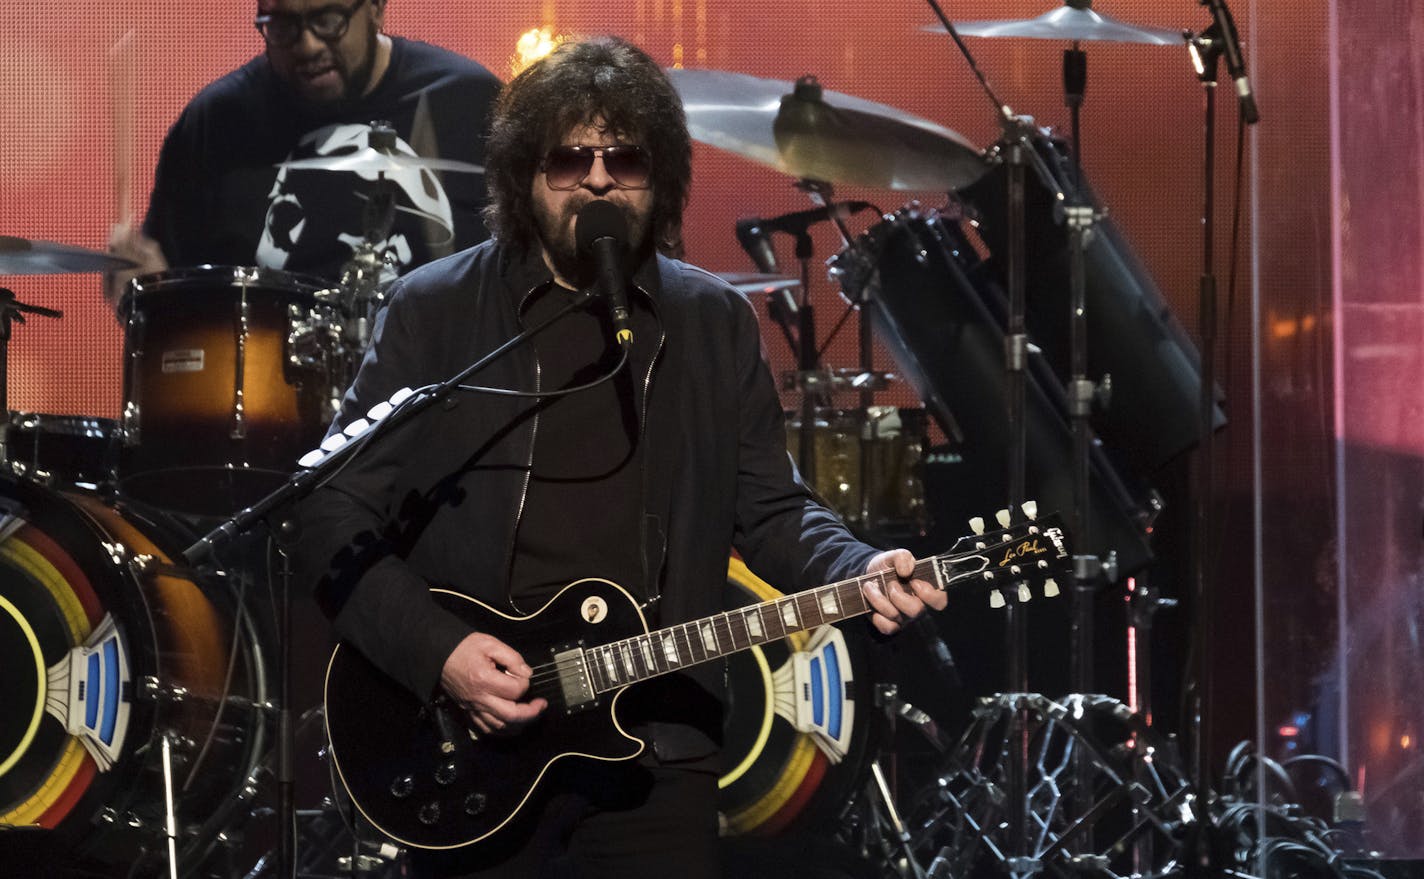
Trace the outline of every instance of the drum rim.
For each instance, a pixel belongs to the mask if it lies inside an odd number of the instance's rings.
[[[194,281],[217,282],[229,287],[240,287],[244,283],[262,289],[283,291],[316,300],[335,289],[337,285],[317,276],[264,267],[205,263],[201,265],[168,269],[137,276],[129,282],[121,300],[120,309],[126,309],[138,298],[189,285]]]
[[[120,425],[119,419],[87,415],[76,415],[42,412],[27,410],[10,410],[8,414],[8,423],[11,427],[22,430],[43,429],[52,425],[91,425],[102,428],[110,428],[103,436],[118,432]],[[72,432],[60,430],[55,432],[76,435]],[[27,419],[37,419],[32,423],[26,424]]]

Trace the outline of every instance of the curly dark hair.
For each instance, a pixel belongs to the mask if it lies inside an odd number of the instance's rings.
[[[517,248],[527,248],[538,238],[530,188],[544,154],[575,127],[600,122],[617,137],[641,144],[651,156],[653,204],[651,214],[652,238],[662,252],[676,255],[682,248],[682,215],[689,194],[691,173],[691,143],[681,99],[661,68],[642,50],[619,37],[601,36],[564,43],[515,77],[503,90],[497,103],[485,155],[490,201],[484,212],[486,223],[497,238]]]

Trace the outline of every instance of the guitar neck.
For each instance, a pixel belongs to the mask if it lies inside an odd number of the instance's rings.
[[[883,591],[898,578],[890,571],[868,574],[768,601],[584,650],[591,683],[597,693],[608,692],[643,680],[688,668],[794,634],[868,613],[871,609],[861,591],[866,583],[877,583]],[[945,572],[941,563],[943,556],[918,561],[913,576],[945,588]]]

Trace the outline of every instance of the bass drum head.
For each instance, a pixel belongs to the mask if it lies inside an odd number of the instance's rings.
[[[53,492],[23,481],[0,480],[0,706],[0,826],[36,828],[78,864],[135,864],[145,851],[160,852],[166,814],[161,754],[168,739],[181,855],[193,861],[239,804],[235,794],[253,766],[265,734],[252,706],[265,699],[265,680],[250,619],[224,591],[210,587],[171,561],[188,542],[171,522],[129,507],[117,507],[91,492]],[[238,650],[231,643],[241,621]]]
[[[826,689],[826,717],[833,717],[836,710],[848,725],[848,748],[838,760],[833,760],[821,734],[802,732],[776,710],[778,699],[777,673],[797,651],[804,651],[814,643],[818,630],[796,635],[731,655],[727,660],[728,696],[724,728],[723,771],[719,781],[719,805],[724,836],[769,836],[820,829],[832,822],[864,785],[873,751],[874,684],[877,676],[872,672],[870,642],[862,620],[852,620],[840,629],[851,674],[836,693]],[[783,594],[755,576],[739,559],[730,561],[724,606],[732,608],[773,599]],[[817,655],[824,662],[828,653],[823,649]]]

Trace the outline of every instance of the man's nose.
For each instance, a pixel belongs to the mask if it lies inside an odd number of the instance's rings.
[[[614,186],[613,178],[607,173],[602,154],[595,154],[592,165],[583,181],[584,186],[595,191],[606,191]]]

